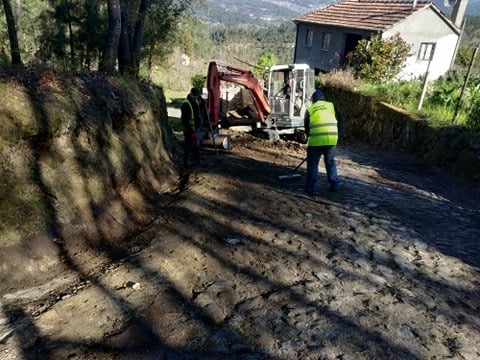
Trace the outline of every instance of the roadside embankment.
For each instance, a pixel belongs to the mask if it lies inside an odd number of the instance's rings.
[[[30,71],[1,74],[0,99],[0,248],[0,281],[25,278],[30,274],[47,271],[58,263],[63,255],[81,253],[81,243],[89,243],[93,247],[108,246],[109,242],[117,241],[149,219],[149,206],[161,196],[177,190],[179,177],[173,161],[175,157],[175,139],[168,125],[165,100],[162,91],[143,84],[90,73],[68,76]]]

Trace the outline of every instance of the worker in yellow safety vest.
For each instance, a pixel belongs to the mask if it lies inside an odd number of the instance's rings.
[[[311,97],[312,103],[306,111],[304,117],[305,127],[305,131],[308,138],[307,149],[307,172],[304,192],[308,195],[315,195],[314,189],[318,179],[318,167],[321,156],[323,155],[329,187],[331,191],[337,191],[339,187],[340,183],[337,173],[337,169],[335,159],[336,147],[338,139],[338,133],[339,125],[343,127],[343,119],[332,102],[326,101],[322,90],[316,90]]]

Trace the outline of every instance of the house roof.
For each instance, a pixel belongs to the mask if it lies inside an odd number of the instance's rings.
[[[451,26],[453,25],[444,14],[429,1],[421,0],[417,0],[414,8],[414,1],[390,0],[342,0],[324,8],[318,9],[310,12],[305,15],[295,18],[293,22],[311,23],[360,29],[374,31],[384,31],[416,12],[431,7],[436,12]]]

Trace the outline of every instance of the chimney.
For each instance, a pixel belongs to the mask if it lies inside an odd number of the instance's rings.
[[[468,3],[468,0],[457,0],[453,7],[451,15],[451,20],[458,28],[462,28],[463,23]]]

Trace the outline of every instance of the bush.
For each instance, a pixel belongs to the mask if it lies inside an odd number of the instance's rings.
[[[351,57],[350,65],[354,70],[355,75],[359,78],[366,81],[374,83],[379,83],[391,80],[398,74],[404,65],[411,48],[411,46],[404,41],[398,33],[391,38],[387,39],[382,39],[378,34],[369,39],[363,39],[358,43],[356,48]]]
[[[480,99],[477,99],[472,106],[467,119],[466,122],[466,126],[468,127],[475,132],[476,132],[480,133]]]
[[[198,88],[202,89],[205,85],[205,76],[202,74],[199,74],[192,76],[191,80],[192,84],[192,86]]]
[[[333,71],[329,73],[321,74],[315,79],[315,88],[330,87],[346,89],[354,90],[358,88],[361,84],[361,82],[355,78],[353,73],[347,69],[345,70],[337,71]]]

